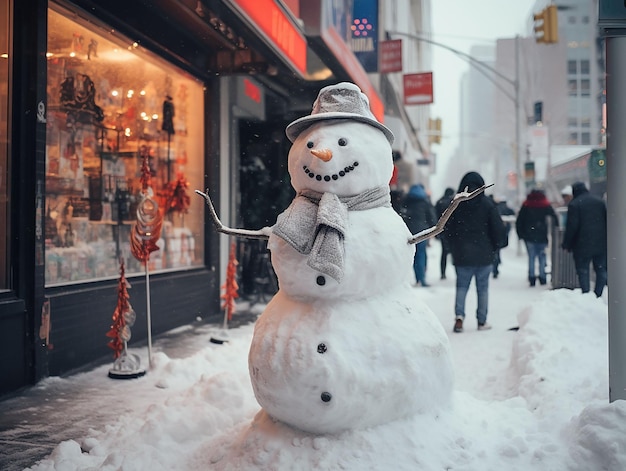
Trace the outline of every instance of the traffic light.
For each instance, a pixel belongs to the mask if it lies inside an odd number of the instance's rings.
[[[442,122],[440,118],[434,119],[429,119],[429,141],[431,144],[434,143],[441,144],[441,124]]]
[[[539,13],[533,16],[535,24],[534,28],[535,34],[535,38],[537,43],[549,44],[558,43],[558,20],[557,5],[550,5]]]

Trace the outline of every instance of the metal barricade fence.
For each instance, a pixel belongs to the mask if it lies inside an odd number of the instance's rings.
[[[580,288],[572,254],[562,249],[561,246],[565,230],[567,211],[567,207],[557,208],[555,210],[559,219],[559,227],[551,223],[551,283],[552,289],[557,289],[562,288],[573,289]]]

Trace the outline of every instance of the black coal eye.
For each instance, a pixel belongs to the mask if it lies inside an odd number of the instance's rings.
[[[312,141],[308,141],[307,143],[307,147],[310,149],[314,147],[314,143]]]
[[[343,138],[340,138],[338,141],[339,146],[346,146],[348,142],[347,143],[347,139]]]

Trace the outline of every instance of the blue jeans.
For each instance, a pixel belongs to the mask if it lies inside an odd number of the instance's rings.
[[[425,275],[426,273],[426,265],[427,257],[426,250],[428,241],[424,241],[417,244],[413,263],[413,267],[416,279],[416,281],[424,286],[426,285]]]
[[[484,266],[455,266],[457,276],[456,283],[455,316],[465,318],[465,304],[466,298],[472,278],[475,277],[476,288],[477,292],[477,320],[479,324],[484,324],[487,318],[488,304],[488,296],[489,278],[492,271],[492,264]]]
[[[575,265],[577,274],[582,292],[586,293],[590,291],[590,263],[592,264],[596,275],[594,291],[597,297],[600,297],[607,282],[607,257],[603,254],[598,254],[591,257],[579,258],[575,259]]]
[[[535,261],[538,260],[539,276],[541,280],[546,280],[546,255],[545,250],[547,246],[547,243],[525,242],[527,250],[529,263],[528,274],[529,279],[535,279]]]

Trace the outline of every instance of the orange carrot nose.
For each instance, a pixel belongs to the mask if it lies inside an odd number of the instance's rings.
[[[332,151],[329,149],[311,149],[311,153],[316,157],[320,159],[325,162],[331,161],[332,157]]]

